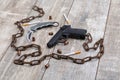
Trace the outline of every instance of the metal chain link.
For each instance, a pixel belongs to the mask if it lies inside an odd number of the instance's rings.
[[[58,54],[54,53],[47,55],[42,56],[41,58],[37,60],[33,60],[29,62],[26,62],[25,59],[27,59],[29,57],[36,57],[41,55],[42,54],[41,49],[41,47],[39,45],[35,44],[31,44],[24,46],[20,46],[18,47],[14,44],[16,44],[18,38],[22,37],[24,33],[24,29],[22,28],[21,24],[29,22],[35,19],[36,18],[42,17],[45,13],[44,13],[43,9],[36,6],[34,6],[33,9],[34,10],[40,13],[39,14],[38,16],[31,16],[27,18],[23,19],[19,21],[15,22],[15,26],[16,24],[19,30],[19,32],[13,35],[12,34],[12,38],[11,47],[12,47],[17,51],[17,55],[20,56],[19,59],[14,60],[14,63],[18,65],[21,65],[28,64],[32,66],[37,65],[39,64],[47,58],[50,58],[51,57],[57,60],[65,59],[74,62],[72,63],[80,64],[84,64],[84,63],[92,60],[93,59],[100,59],[104,53],[104,50],[103,39],[101,39],[96,42],[95,43],[93,46],[94,47],[89,47],[88,44],[92,42],[92,37],[90,33],[89,32],[86,36],[86,42],[83,43],[83,47],[85,51],[89,51],[90,49],[97,50],[99,47],[99,51],[97,55],[95,56],[89,56],[82,59],[75,58],[68,56]],[[21,52],[26,50],[27,49],[29,48],[36,48],[37,50],[38,51],[31,53],[27,54],[23,54],[21,57]]]

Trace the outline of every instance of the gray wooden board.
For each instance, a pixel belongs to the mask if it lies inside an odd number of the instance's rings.
[[[72,7],[69,13],[69,17],[68,18],[70,19],[73,28],[80,28],[87,29],[92,35],[94,39],[93,38],[93,42],[94,42],[103,37],[105,28],[106,22],[107,17],[109,8],[110,0],[88,0],[74,0],[73,6]],[[96,73],[98,65],[98,60],[93,60],[82,65],[75,64],[69,61],[63,60],[59,60],[51,59],[50,62],[50,66],[46,71],[44,75],[43,80],[94,80],[96,76]],[[97,54],[98,50],[96,51],[92,51],[92,50],[89,52],[88,53],[83,50],[82,45],[82,44],[84,41],[72,39],[69,39],[70,44],[66,46],[63,46],[63,44],[60,44],[56,46],[54,52],[58,51],[57,50],[57,49],[61,49],[63,54],[78,50],[81,50],[82,53],[80,55],[76,55],[73,57],[81,58],[85,58],[83,57],[91,55],[93,56]]]
[[[12,63],[16,55],[14,51],[12,50],[14,49],[9,48],[9,49],[6,54],[3,58],[0,64],[1,72],[0,70],[1,78],[3,80],[14,80],[12,79],[18,80],[22,80],[20,79],[25,80],[37,80],[41,79],[45,69],[44,70],[44,66],[45,62],[44,62],[40,65],[32,67],[28,66],[22,66],[16,65]],[[68,12],[69,8],[72,5],[66,5],[66,9],[65,7],[63,10],[62,5],[64,2],[64,0],[59,1],[55,0],[51,0],[49,3],[47,0],[40,0],[42,1],[38,1],[37,5],[39,5],[45,9],[45,12],[47,12],[44,17],[41,18],[40,21],[48,20],[49,11],[52,14],[49,14],[53,16],[53,20],[55,20],[56,16],[57,18],[56,21],[60,21],[60,20],[63,15],[59,15],[59,17],[57,17],[62,8],[62,11]],[[35,32],[34,36],[36,36],[36,41],[35,43],[39,44],[43,47],[42,48],[43,55],[48,54],[50,51],[51,53],[53,49],[46,49],[46,44],[48,41],[52,36],[49,37],[48,34],[49,31],[54,31],[50,28],[48,29],[45,30],[47,31],[42,30],[38,31],[37,35]],[[26,39],[22,38],[24,39],[18,40],[20,42],[16,45],[18,45],[26,44]],[[34,15],[34,12],[31,14],[29,15]],[[52,9],[50,8],[55,7],[55,8],[54,10],[54,8]],[[56,8],[57,9],[56,12],[55,11]],[[9,73],[10,71],[11,73],[11,74]],[[44,33],[44,38],[43,36]],[[55,31],[55,28],[54,29]],[[46,38],[47,37],[49,38]]]
[[[10,43],[11,41],[11,37],[13,33],[14,35],[17,31],[17,30],[16,26],[13,25],[15,21],[19,20],[20,19],[25,18],[26,16],[31,10],[31,8],[34,4],[36,1],[33,1],[31,0],[32,1],[28,0],[29,1],[25,0],[25,4],[23,0],[22,5],[18,0],[18,4],[16,1],[17,6],[19,6],[18,9],[20,9],[24,7],[24,9],[26,9],[25,7],[29,2],[29,7],[30,9],[28,9],[22,12],[22,9],[21,12],[17,13],[17,10],[16,13],[12,13],[13,9],[13,7],[11,11],[11,9],[8,9],[8,10],[12,12],[8,12],[4,10],[0,10],[2,24],[0,25],[2,26],[1,29],[2,29],[0,36],[2,37],[1,40],[2,40],[1,46],[3,42],[4,43],[3,48],[2,46],[1,51],[2,53],[0,55],[1,60],[0,65],[1,69],[0,70],[0,80],[1,80],[4,75],[1,75],[6,71],[8,67],[7,65],[9,65],[9,63],[13,63],[14,62],[10,60],[11,56],[13,59],[14,55],[13,57],[14,53],[13,55],[14,52],[13,49],[9,48]],[[9,8],[10,4],[9,6],[10,2],[7,6],[7,1],[6,3],[6,7],[2,5],[4,9],[5,7],[7,11],[7,8]],[[4,35],[3,38],[2,35],[3,35],[2,33],[4,33]],[[4,50],[4,46],[6,47]],[[4,55],[6,56],[7,57],[2,56]],[[14,1],[12,0],[11,0],[12,2]],[[8,49],[8,51],[5,50]],[[21,4],[20,6],[18,5]],[[7,55],[4,54],[9,54]],[[20,14],[22,13],[22,15]],[[5,63],[6,61],[6,65]]]
[[[0,46],[0,51],[1,49],[0,56],[0,61],[2,58],[4,54],[5,56],[5,53],[9,46],[11,42],[11,38],[12,34],[16,33],[17,32],[16,28],[17,30],[16,26],[13,25],[15,21],[16,21],[25,17],[28,13],[29,12],[32,10],[30,9],[31,7],[35,2],[36,1],[28,0],[23,0],[25,1],[18,0],[14,1],[16,0],[6,0],[2,1],[2,0],[0,2],[0,29],[1,27],[0,36],[1,36],[0,39],[0,44],[3,46]],[[26,7],[27,4],[28,4],[30,5]],[[15,6],[10,6],[13,5]],[[17,10],[19,9],[20,11]]]
[[[2,58],[4,54],[5,56],[5,52],[9,45],[10,45],[11,41],[11,35],[15,32],[17,32],[15,30],[16,28],[13,24],[14,21],[15,23],[16,19],[17,16],[17,19],[23,17],[22,15],[6,14],[3,12],[4,13],[0,13],[0,22],[1,20],[0,29],[1,27],[0,36],[0,45],[1,43],[0,50],[1,50],[0,55],[0,61]],[[12,24],[11,25],[11,23],[12,23]]]
[[[50,16],[51,15],[53,19],[52,21],[58,21],[60,25],[64,22],[61,21],[61,18],[63,21],[63,14],[59,14],[64,12],[67,13],[68,13],[70,9],[70,7],[72,4],[73,0],[69,0],[69,4],[70,5],[66,5],[64,6],[65,3],[68,3],[67,1],[63,0],[59,1],[57,0],[52,2],[54,2],[53,8],[52,6],[51,10],[48,9],[46,13],[46,14],[43,19],[48,20],[48,16]],[[60,26],[57,28],[47,28],[46,31],[44,29],[39,32],[41,32],[38,37],[40,38],[38,39],[40,44],[41,44],[42,48],[43,55],[48,54],[53,52],[53,49],[52,48],[50,49],[47,48],[46,45],[48,41],[53,37],[51,36],[50,35],[49,37],[48,32],[53,32],[55,34],[57,30],[58,30]],[[42,78],[44,74],[45,73],[41,74],[41,71],[45,72],[44,64],[45,66],[46,62],[47,64],[49,60],[50,59],[46,60],[40,65],[42,66],[38,68],[38,71],[36,71],[38,75],[35,79],[36,80],[42,80]],[[48,4],[47,0],[46,1],[45,5],[46,4]],[[42,37],[43,35],[44,33],[44,37]],[[43,3],[42,7],[44,5]]]
[[[31,6],[29,5],[35,4],[33,3],[37,0],[3,0],[5,1],[1,0],[0,0],[0,4],[1,8],[0,6],[0,11],[3,11],[7,13],[11,13],[14,14],[12,13],[17,14],[25,15],[25,13],[29,12],[27,11],[31,9]],[[27,14],[26,13],[26,15],[27,15]]]
[[[98,72],[96,80],[120,80],[120,34],[119,36],[120,32],[120,21],[119,23],[120,19],[120,0],[112,0],[110,9],[108,19],[106,30],[105,34],[105,38],[104,42],[105,46],[105,53],[101,60],[100,61],[99,65]]]
[[[0,48],[1,52],[0,53],[0,80],[96,80],[120,80],[120,76],[119,78],[120,73],[119,64],[120,66],[119,59],[119,38],[120,38],[118,34],[119,34],[119,14],[120,10],[119,9],[120,1],[118,0],[89,0],[91,1],[86,0],[82,1],[82,0],[38,0],[30,0],[0,0],[0,30],[1,28],[0,35],[0,44],[2,45]],[[64,24],[63,13],[66,13],[71,22],[73,28],[81,28],[86,29],[92,34],[94,42],[91,45],[100,38],[105,37],[104,43],[105,45],[105,53],[101,60],[93,60],[82,65],[78,65],[66,60],[60,60],[50,59],[50,66],[47,70],[43,67],[49,60],[49,59],[46,60],[39,65],[37,66],[31,67],[27,65],[21,66],[13,64],[13,61],[16,57],[16,52],[11,48],[9,46],[11,39],[11,35],[17,32],[17,28],[13,24],[14,22],[23,18],[27,16],[34,15],[38,14],[34,11],[30,12],[32,7],[35,4],[39,6],[39,7],[43,7],[46,13],[45,16],[39,19],[33,20],[36,21],[49,21],[48,16],[50,15],[54,18],[50,21],[59,21],[61,25],[57,28],[51,28],[43,29],[33,34],[36,38],[36,40],[34,43],[41,45],[42,49],[43,55],[48,54],[54,52],[58,49],[62,49],[63,54],[78,50],[82,52],[80,55],[76,55],[72,57],[82,58],[86,56],[92,55],[92,56],[96,55],[97,51],[92,50],[88,53],[83,50],[82,45],[84,41],[72,39],[68,39],[69,43],[69,45],[63,46],[63,44],[60,44],[56,46],[56,47],[52,49],[48,49],[45,44],[53,37],[48,35],[48,32],[52,32],[56,33],[60,26]],[[18,41],[17,45],[21,45],[28,44],[26,40],[25,35]],[[35,51],[33,50],[29,50],[29,52]],[[111,6],[110,5],[110,1],[112,1]],[[105,29],[105,27],[107,23],[107,27]],[[27,30],[27,27],[23,29]],[[110,13],[109,10],[109,5],[110,7]],[[105,35],[104,34],[104,30],[105,32],[106,30]],[[29,53],[26,50],[25,52]]]

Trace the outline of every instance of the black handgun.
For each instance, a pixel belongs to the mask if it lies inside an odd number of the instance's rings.
[[[47,47],[50,48],[54,46],[58,43],[59,43],[60,40],[63,39],[71,38],[84,40],[87,32],[87,30],[83,29],[81,29],[71,28],[71,25],[64,25],[64,26],[60,28],[60,29],[53,37],[47,44]]]

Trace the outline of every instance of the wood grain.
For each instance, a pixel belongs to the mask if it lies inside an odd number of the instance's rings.
[[[119,15],[120,11],[120,1],[118,0],[112,0],[110,9],[108,19],[106,30],[105,34],[105,38],[104,42],[105,46],[105,53],[101,60],[100,61],[98,69],[98,73],[96,79],[97,80],[120,80],[120,61],[119,63],[120,59],[120,35],[119,37],[120,29],[120,13]]]
[[[15,55],[17,54],[13,53],[13,49],[10,48],[7,52],[5,56],[2,60],[0,64],[3,64],[1,65],[0,66],[1,68],[5,68],[4,69],[0,71],[1,76],[2,74],[1,79],[4,80],[11,80],[15,79],[18,80],[16,79],[21,80],[21,79],[24,80],[32,80],[36,78],[37,79],[43,78],[42,77],[42,76],[44,72],[44,62],[43,64],[43,68],[41,68],[42,65],[32,67],[28,66],[18,66],[14,64],[13,63],[13,59],[15,59]],[[50,49],[48,52],[48,50],[44,50],[44,47],[46,47],[45,44],[46,40],[45,42],[45,39],[47,40],[50,38],[42,38],[38,39],[41,35],[42,37],[44,33],[45,34],[47,35],[45,37],[49,35],[47,34],[45,33],[47,32],[42,30],[36,34],[32,35],[35,36],[36,36],[36,41],[35,43],[42,45],[42,50],[44,54],[49,53]],[[39,0],[37,3],[37,5],[42,5],[39,7],[43,7],[45,10],[45,12],[48,12],[44,15],[47,17],[48,17],[48,14],[50,10],[51,10],[54,5],[52,4],[56,3],[56,0],[52,0],[49,2],[46,0]],[[22,45],[26,44],[26,38],[24,38],[25,36],[23,38],[19,40],[20,42],[16,45]],[[29,15],[32,15],[37,14],[33,12]],[[45,19],[40,19],[40,21],[42,21]],[[10,71],[12,74],[9,74]],[[32,51],[34,50],[30,50],[30,52]],[[38,22],[38,19],[37,20]]]
[[[7,52],[7,53],[3,59],[2,60],[0,64],[3,64],[1,65],[0,66],[0,68],[5,68],[1,70],[0,74],[2,75],[1,78],[3,80],[11,80],[15,79],[22,80],[20,79],[25,80],[34,80],[32,79],[36,80],[41,79],[45,69],[44,68],[45,63],[44,62],[40,65],[32,67],[28,66],[19,66],[15,65],[12,63],[15,57],[15,53],[12,52],[14,51],[10,48]],[[52,13],[49,15],[56,16],[54,17],[53,18],[53,22],[55,18],[59,12],[61,10],[62,6],[61,6],[64,2],[64,0],[61,0],[61,3],[59,0],[59,2],[55,0],[51,0],[49,3],[47,0],[41,0],[39,1],[38,1],[37,5],[39,5],[43,7],[46,13],[45,16],[40,19],[40,21],[47,21],[48,19],[49,11]],[[38,31],[36,35],[36,33],[32,36],[36,36],[36,41],[35,43],[42,45],[42,49],[43,55],[47,54],[52,51],[52,49],[50,50],[44,49],[46,48],[46,44],[51,37],[48,37],[48,32],[53,30],[49,30],[52,28],[48,28],[50,29],[42,30]],[[19,40],[20,42],[16,45],[22,45],[26,44],[26,39],[24,38],[23,39]],[[54,13],[54,9],[51,8],[54,7],[58,9],[56,12],[57,13]],[[29,15],[33,15],[35,14],[34,12]],[[10,71],[13,74],[9,74]],[[59,3],[61,5],[56,5]],[[64,11],[67,9],[62,10]],[[30,52],[33,50],[28,51]],[[41,36],[45,35],[44,36],[44,37]],[[49,38],[46,38],[47,37]]]
[[[0,36],[0,44],[3,46],[0,46],[0,51],[1,49],[0,56],[0,61],[4,55],[5,55],[6,51],[8,48],[11,42],[11,37],[13,33],[14,35],[17,31],[17,29],[15,25],[14,27],[14,22],[25,17],[31,10],[30,8],[33,6],[36,1],[30,0],[26,0],[22,1],[16,0],[14,3],[14,0],[6,0],[2,1],[2,0],[0,2],[1,6],[0,4],[0,30],[1,28],[0,34],[1,38]],[[19,12],[17,11],[18,7],[20,11]],[[26,7],[27,4],[31,5]],[[4,3],[6,5],[3,5]],[[10,6],[13,5],[15,6]],[[23,8],[24,6],[24,10]],[[3,1],[3,4],[2,3]]]
[[[120,21],[120,1],[118,0],[83,0],[30,0],[0,0],[0,52],[0,80],[120,80],[120,67],[119,69],[120,64],[119,59],[120,41],[120,37],[119,35],[120,31],[119,25],[120,27],[119,19]],[[87,31],[91,33],[93,37],[93,43],[89,45],[91,46],[96,41],[101,38],[104,37],[105,53],[101,59],[99,60],[93,60],[82,65],[78,65],[66,60],[62,60],[48,59],[44,61],[39,65],[32,67],[31,67],[27,65],[21,66],[13,64],[13,60],[17,58],[16,56],[16,52],[9,46],[11,41],[11,35],[17,32],[17,28],[12,24],[16,21],[31,15],[37,15],[38,13],[32,10],[31,9],[34,4],[38,5],[38,6],[43,8],[45,12],[45,14],[42,18],[38,19],[36,19],[32,22],[37,21],[45,22],[48,21],[58,21],[61,25],[58,27],[42,29],[33,34],[32,36],[35,36],[36,40],[34,43],[41,45],[42,51],[42,55],[44,55],[49,54],[53,52],[57,53],[57,49],[61,49],[63,54],[64,54],[78,50],[82,52],[80,55],[75,55],[72,57],[83,58],[90,55],[93,56],[97,54],[98,50],[96,51],[91,50],[90,52],[85,52],[83,48],[82,47],[82,43],[85,41],[73,39],[68,39],[69,43],[69,44],[65,46],[62,44],[58,44],[56,47],[49,49],[46,46],[47,42],[53,37],[48,35],[49,32],[53,32],[54,34],[58,31],[61,26],[65,24],[65,21],[62,14],[66,13],[71,22],[72,26],[72,28],[78,28],[87,29]],[[25,27],[25,35],[21,38],[19,39],[17,44],[18,46],[22,45],[29,44],[26,39],[26,33],[29,27]],[[50,67],[46,70],[44,67],[44,65],[49,62],[50,63]],[[31,49],[22,53],[24,54],[28,54],[28,52],[31,52],[35,50]],[[48,20],[48,16],[52,16],[53,20]],[[41,57],[38,57],[34,59],[38,59]],[[31,61],[31,58],[27,59]]]
[[[86,0],[83,1],[79,0],[74,0],[73,6],[72,7],[69,13],[68,19],[69,18],[70,20],[73,28],[80,28],[87,29],[92,35],[94,39],[93,40],[94,42],[103,37],[105,28],[106,21],[109,7],[110,1],[111,0],[94,0],[90,1]],[[86,63],[82,65],[78,65],[71,62],[65,60],[61,60],[57,61],[58,60],[51,59],[50,62],[50,68],[48,68],[44,75],[43,80],[94,80],[96,75],[96,71],[98,66],[98,60],[94,60],[90,62]],[[63,44],[60,44],[56,46],[54,52],[57,52],[57,49],[61,49],[63,53],[63,54],[78,50],[81,50],[82,53],[79,55],[75,55],[74,57],[80,58],[84,58],[86,56],[93,55],[91,56],[96,55],[97,51],[92,51],[88,52],[88,53],[83,50],[82,45],[82,44],[84,41],[72,39],[69,39],[70,44],[66,46],[63,46]]]
[[[11,46],[9,46],[11,42],[11,37],[13,33],[14,35],[17,31],[17,29],[15,25],[14,27],[14,22],[18,20],[26,17],[27,15],[31,10],[32,9],[27,9],[25,12],[23,9],[23,14],[22,12],[22,10],[20,13],[15,12],[17,13],[13,13],[12,11],[13,11],[13,7],[12,8],[11,6],[12,10],[10,9],[8,10],[11,11],[11,12],[8,12],[4,10],[0,10],[0,15],[1,13],[0,17],[1,25],[0,23],[1,28],[0,26],[1,30],[0,35],[1,36],[0,39],[0,45],[1,43],[0,50],[1,50],[0,55],[0,62],[1,60],[0,65],[1,69],[0,70],[0,80],[1,80],[1,78],[5,75],[2,75],[2,73],[5,74],[4,73],[8,68],[7,64],[8,65],[12,63],[14,62],[10,60],[11,57],[14,58],[13,53],[14,52],[13,49],[9,48]],[[37,1],[33,0],[35,1],[29,0],[30,1],[24,0],[27,2],[22,1],[24,2],[21,3],[25,2],[23,3],[25,4],[21,4],[18,0],[19,5],[20,3],[21,5],[22,6],[16,5],[20,7],[17,7],[20,9],[24,7],[28,4],[30,4],[28,5],[30,6],[26,8],[30,8],[34,5],[34,3]],[[8,9],[10,5],[7,5],[7,2],[6,0],[6,5],[4,5],[6,6],[0,5],[4,7],[2,8],[6,8],[7,11],[7,7]],[[8,52],[8,55],[4,56],[6,53],[7,55],[7,50],[12,52]],[[10,1],[10,0],[8,2],[9,2],[8,4],[12,3],[11,2],[12,1],[13,3],[13,0]],[[16,3],[14,5],[18,3],[16,1]],[[4,76],[7,78],[9,77]],[[21,13],[22,13],[22,15],[20,14]],[[24,10],[25,9],[26,9],[25,7]]]
[[[18,14],[25,15],[25,13],[28,13],[29,10],[31,10],[31,5],[32,5],[37,1],[35,0],[3,0],[5,1],[1,0],[0,1],[0,7],[1,5],[0,10],[2,12],[4,12],[10,14],[8,13],[13,14]],[[27,15],[27,14],[26,14],[26,15]]]

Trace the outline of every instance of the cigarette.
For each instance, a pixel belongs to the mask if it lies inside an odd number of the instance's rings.
[[[35,24],[37,24],[41,22],[39,21],[35,21],[37,22],[25,23],[21,25],[26,27],[27,26],[29,26]]]
[[[64,54],[62,55],[69,56],[77,54],[80,54],[82,52],[78,51],[75,51],[77,52],[73,52],[66,54]]]
[[[66,15],[64,13],[63,15],[68,25],[69,23],[70,25],[70,22]]]

